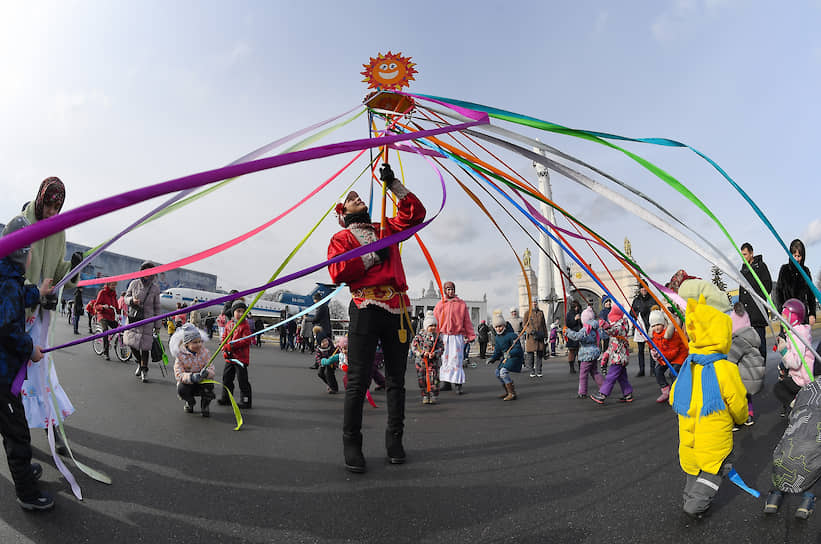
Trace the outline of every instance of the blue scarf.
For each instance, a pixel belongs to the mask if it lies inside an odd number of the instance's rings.
[[[692,394],[692,364],[698,364],[703,366],[701,378],[703,404],[701,414],[703,416],[726,409],[722,396],[714,366],[715,361],[726,359],[726,354],[716,353],[707,355],[697,354],[690,354],[685,360],[675,384],[675,396],[673,404],[673,409],[677,414],[688,417]]]

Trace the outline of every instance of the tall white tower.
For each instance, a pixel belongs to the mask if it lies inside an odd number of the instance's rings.
[[[553,312],[557,301],[561,300],[562,282],[560,269],[566,271],[564,252],[560,249],[559,245],[546,234],[540,231],[540,244],[559,265],[561,269],[557,268],[544,252],[539,251],[538,284],[538,299],[549,303],[549,308],[546,313],[549,320],[553,321]],[[541,164],[534,161],[533,166],[537,173],[540,192],[552,201],[552,192],[548,170]],[[544,203],[540,203],[540,213],[552,223],[556,224],[553,208]],[[547,156],[540,148],[533,148],[534,152]]]

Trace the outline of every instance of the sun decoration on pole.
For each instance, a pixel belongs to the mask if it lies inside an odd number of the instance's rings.
[[[411,62],[411,57],[403,57],[401,53],[394,54],[389,51],[386,55],[380,54],[375,58],[370,58],[369,64],[363,64],[365,70],[360,73],[366,78],[361,81],[369,83],[369,88],[381,90],[399,90],[409,85],[410,81],[414,80],[413,75],[418,72],[414,69],[415,64]]]

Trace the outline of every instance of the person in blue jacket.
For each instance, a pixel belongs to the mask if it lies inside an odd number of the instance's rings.
[[[32,454],[30,434],[24,408],[19,391],[12,393],[12,386],[19,371],[29,360],[36,362],[44,358],[39,345],[34,345],[32,338],[25,330],[26,308],[36,308],[42,297],[51,292],[51,280],[45,280],[39,289],[34,285],[25,285],[24,273],[31,260],[30,246],[15,250],[0,261],[0,431],[6,453],[9,470],[13,480],[18,503],[24,510],[48,510],[54,507],[54,499],[39,489],[37,481],[42,473],[42,466],[31,462]],[[9,222],[3,230],[3,236],[24,228],[30,224],[24,216],[17,216]]]
[[[505,387],[505,394],[499,397],[506,401],[516,400],[517,396],[511,373],[521,371],[523,360],[523,350],[520,342],[510,323],[506,322],[502,316],[501,310],[495,310],[493,315],[492,324],[496,332],[493,357],[487,361],[487,365],[500,360],[496,370],[496,376]]]

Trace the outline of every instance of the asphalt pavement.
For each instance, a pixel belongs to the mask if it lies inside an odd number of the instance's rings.
[[[6,463],[0,469],[0,543],[126,542],[227,543],[255,542],[322,543],[352,542],[589,543],[643,542],[821,543],[819,512],[805,522],[793,518],[797,498],[788,498],[777,516],[764,517],[762,502],[725,480],[709,516],[696,522],[680,512],[684,476],[677,463],[677,422],[669,406],[654,403],[659,391],[653,377],[633,378],[637,368],[635,357],[628,368],[637,399],[630,405],[615,403],[616,391],[604,406],[576,397],[577,375],[570,375],[564,358],[547,359],[543,378],[515,375],[518,400],[505,403],[497,398],[503,391],[491,368],[479,359],[477,368],[467,368],[466,395],[442,392],[439,405],[421,405],[412,364],[407,373],[406,465],[390,465],[384,461],[385,394],[373,392],[378,408],[365,407],[364,430],[368,472],[358,476],[344,471],[341,452],[342,394],[329,395],[310,366],[312,355],[283,352],[270,342],[252,350],[250,371],[254,408],[243,412],[244,427],[236,432],[230,408],[212,405],[212,418],[184,413],[171,376],[163,378],[154,362],[146,385],[135,379],[133,363],[107,362],[93,354],[89,343],[55,353],[60,380],[78,411],[65,422],[69,440],[78,460],[111,476],[112,485],[98,483],[71,466],[85,497],[79,502],[54,466],[42,431],[33,432],[34,458],[45,466],[41,485],[57,498],[54,511],[42,513],[23,512],[16,504]],[[771,392],[777,358],[770,354],[766,390],[756,397],[757,423],[735,433],[736,468],[745,481],[766,495],[770,482],[771,453],[785,427]],[[63,318],[57,323],[56,344],[75,338]]]

